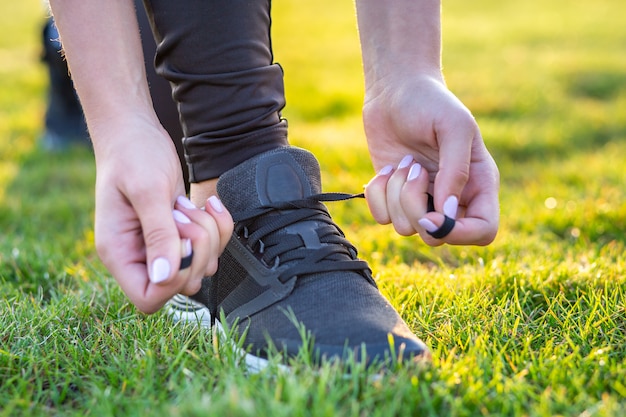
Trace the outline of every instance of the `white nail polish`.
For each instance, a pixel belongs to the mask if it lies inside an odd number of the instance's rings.
[[[190,209],[194,209],[198,208],[186,197],[184,196],[181,196],[177,197],[177,202],[182,206],[185,208]]]
[[[436,226],[433,222],[426,218],[421,218],[423,219],[418,220],[419,225],[423,228],[428,232],[433,233],[437,230],[438,230],[438,226]]]
[[[456,196],[449,196],[444,203],[443,208],[443,213],[447,216],[453,219],[457,219],[456,218],[458,207],[458,200]]]
[[[191,220],[183,213],[177,210],[173,210],[172,212],[173,214],[174,220],[182,224],[187,224],[191,223]]]
[[[384,167],[377,173],[377,175],[382,176],[390,174],[393,170],[393,167],[390,165],[388,165]]]
[[[153,261],[151,271],[149,275],[151,282],[155,283],[159,283],[166,280],[169,276],[171,269],[168,260],[164,258],[158,258]]]
[[[398,169],[402,169],[408,167],[414,160],[412,156],[410,155],[406,155],[400,162],[398,166]]]
[[[223,205],[217,196],[209,196],[208,201],[211,206],[216,212],[221,213],[225,210]]]
[[[419,177],[422,168],[420,164],[418,163],[414,163],[411,167],[408,174],[407,179],[409,181],[413,180]]]

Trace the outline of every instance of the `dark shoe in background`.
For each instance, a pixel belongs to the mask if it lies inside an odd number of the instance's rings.
[[[50,151],[62,151],[74,145],[83,145],[90,146],[90,141],[82,109],[71,79],[66,62],[61,53],[61,45],[56,27],[53,18],[48,18],[43,30],[43,50],[42,59],[46,65],[49,78],[48,98],[45,116],[45,127],[41,143],[43,148]]]
[[[63,151],[74,145],[91,145],[83,112],[71,79],[66,62],[62,55],[62,46],[59,40],[59,35],[52,18],[48,18],[43,29],[42,43],[43,47],[42,60],[45,64],[49,75],[49,87],[45,120],[45,126],[41,144],[44,149],[51,151]],[[140,0],[135,0],[135,6],[141,35],[142,47],[145,62],[146,74],[155,111],[161,123],[172,139],[176,147],[180,162],[187,192],[189,190],[188,169],[185,161],[182,142],[183,134],[176,105],[172,97],[171,87],[165,79],[157,75],[153,64],[156,48],[144,7]]]

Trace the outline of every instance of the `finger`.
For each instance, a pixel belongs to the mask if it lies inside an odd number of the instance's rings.
[[[430,236],[436,239],[442,239],[449,235],[454,228],[456,221],[452,218],[444,214],[444,220],[440,226],[435,229],[430,228],[427,232]]]
[[[194,256],[191,239],[186,238],[181,240],[181,264],[179,270],[179,274],[190,274]],[[191,277],[186,280],[182,290],[178,292],[187,295],[191,295],[195,294],[200,290],[202,283],[202,276],[196,279]]]
[[[195,294],[200,290],[203,276],[196,277],[192,276],[191,266],[192,266],[194,255],[191,239],[185,238],[181,240],[181,262],[178,275],[181,277],[184,283],[182,289],[178,292],[187,295],[191,295]]]
[[[492,242],[496,237],[498,230],[500,214],[499,199],[499,177],[497,168],[492,158],[487,158],[482,164],[475,164],[475,169],[473,168],[483,180],[479,182],[470,182],[466,188],[465,193],[468,196],[462,195],[460,208],[461,218],[475,219],[478,221],[471,227],[482,227],[480,233],[476,231],[476,236],[479,240],[474,244],[481,245],[486,245]]]
[[[133,205],[139,219],[146,247],[146,253],[148,272],[151,283],[159,285],[164,285],[176,275],[180,261],[180,239],[172,213],[171,204],[159,197],[159,193],[149,193],[136,200]]]
[[[147,314],[151,314],[157,311],[174,295],[178,292],[177,288],[171,285],[164,284],[158,285],[151,283],[146,272],[146,265],[143,261],[138,263],[126,264],[123,267],[123,280],[118,280],[119,285],[132,303],[141,311]]]
[[[374,219],[380,224],[389,224],[391,221],[387,207],[387,193],[386,189],[389,178],[393,171],[393,167],[389,165],[381,169],[377,174],[365,187],[364,192],[369,209]]]
[[[183,239],[181,242],[181,260],[179,268],[179,272],[190,267],[193,261],[193,251],[191,241],[190,239]]]
[[[454,223],[454,226],[448,234],[440,239],[435,238],[431,235],[426,235],[422,236],[423,240],[428,244],[432,246],[437,246],[446,243],[454,245],[476,245],[483,246],[492,242],[495,235],[492,231],[495,222],[497,225],[497,220],[467,217],[457,219]],[[445,221],[445,216],[440,213],[429,213],[420,220],[420,225],[428,232],[434,233],[441,228]]]
[[[480,164],[476,164],[473,168],[474,173],[481,181],[470,180],[461,198],[462,205],[459,206],[457,219],[452,230],[448,235],[437,240],[431,236],[423,235],[423,239],[427,244],[434,245],[445,243],[464,245],[468,244],[481,245],[487,245],[495,239],[499,225],[498,178],[497,168],[494,161],[490,158]],[[419,222],[424,229],[432,233],[438,230],[445,223],[445,214],[432,212],[425,215]]]
[[[428,212],[428,198],[429,176],[427,171],[423,169],[419,163],[414,163],[409,170],[406,181],[402,188],[400,198],[400,203],[404,212],[405,212],[408,220],[411,224],[413,230],[420,232],[424,230],[418,221]]]
[[[402,196],[402,191],[407,179],[410,168],[414,161],[412,155],[406,155],[400,162],[396,170],[389,179],[387,186],[387,209],[394,228],[399,235],[408,236],[415,234],[417,230],[413,226],[408,217],[410,210],[407,212],[401,202]]]
[[[434,195],[435,208],[438,212],[442,212],[455,219],[459,199],[469,178],[472,145],[475,139],[481,135],[471,114],[463,112],[461,117],[451,118],[437,133],[438,141],[440,148],[439,170],[435,178],[433,195]]]
[[[452,237],[450,242],[454,244],[465,244],[455,242],[463,242],[469,239],[476,239],[470,244],[485,245],[491,243],[495,238],[498,230],[499,220],[499,173],[494,160],[489,154],[481,140],[473,150],[472,175],[461,196],[459,210],[459,219],[475,219],[469,224],[468,231],[469,235],[466,239]],[[458,230],[463,231],[462,226]]]
[[[148,314],[155,312],[161,308],[168,299],[176,293],[174,292],[170,293],[167,287],[152,284],[148,275],[148,270],[145,258],[145,252],[142,243],[136,242],[135,244],[125,245],[121,241],[114,245],[104,242],[104,244],[113,248],[107,250],[107,256],[102,258],[104,264],[116,280],[122,290],[133,304],[141,311]],[[146,296],[149,286],[155,287],[159,290],[150,296]]]
[[[451,232],[455,225],[455,218],[449,216],[444,213],[444,221],[436,230],[432,224],[425,223],[430,226],[426,233],[436,239],[441,239],[447,236]],[[427,193],[427,212],[435,212],[434,201],[433,196],[429,193]],[[446,205],[444,202],[444,211],[446,211]],[[456,214],[457,208],[456,206],[454,211]]]
[[[150,265],[147,261],[144,234],[137,211],[133,206],[131,201],[120,193],[114,192],[108,192],[110,188],[102,189],[102,182],[97,182],[96,203],[95,230],[95,244],[100,258],[131,302],[136,305],[138,309],[146,313],[156,312],[174,293],[170,294],[165,293],[152,298],[146,297],[146,292],[151,283],[149,275]],[[176,259],[179,255],[179,239],[174,225],[174,241],[171,258]],[[165,218],[174,223],[170,212]]]
[[[199,265],[203,268],[205,275],[211,275],[216,272],[218,259],[232,235],[234,224],[230,214],[216,196],[212,196],[207,199],[204,210],[191,209],[186,207],[196,207],[187,199],[181,196],[176,203],[181,206],[181,210],[185,212],[193,222],[202,226],[209,234],[211,240],[208,247],[209,251],[212,255],[204,265]]]
[[[179,272],[190,267],[193,261],[193,249],[191,239],[186,238],[181,240],[181,263],[180,261]],[[180,195],[177,199],[177,205],[182,203],[178,202],[181,198],[185,198],[185,200],[182,204],[184,208],[185,207],[192,210],[196,208],[191,201]],[[181,212],[183,215],[185,213]]]
[[[215,221],[211,215],[194,207],[193,209],[176,209],[173,211],[180,236],[183,241],[189,241],[189,247],[183,255],[183,259],[188,258],[193,252],[193,258],[188,268],[179,269],[177,277],[183,281],[180,292],[187,295],[193,295],[192,291],[200,288],[202,278],[206,275],[207,264],[212,268],[216,268],[219,255],[219,232]],[[188,216],[180,210],[186,210]],[[179,204],[177,201],[177,208]]]
[[[109,267],[111,272],[116,278],[121,288],[133,304],[141,311],[148,314],[158,311],[171,297],[179,292],[181,287],[185,283],[176,276],[163,282],[155,283],[150,280],[146,266],[145,256],[132,259],[128,262],[115,263]],[[182,256],[181,245],[181,241],[179,240],[177,257]],[[120,259],[126,255],[119,253]]]
[[[207,199],[207,203],[205,206],[205,211],[212,215],[216,222],[218,228],[220,240],[219,251],[221,255],[233,233],[234,223],[231,215],[217,196],[211,196]],[[211,274],[215,272],[214,270]]]

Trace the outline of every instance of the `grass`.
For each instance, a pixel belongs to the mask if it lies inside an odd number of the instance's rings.
[[[0,415],[111,415],[330,416],[399,415],[620,416],[626,414],[626,204],[624,200],[626,139],[626,43],[620,0],[603,0],[591,4],[561,0],[514,2],[452,0],[444,3],[445,68],[449,86],[473,111],[502,172],[502,224],[498,239],[488,247],[427,247],[414,238],[397,237],[391,229],[373,224],[362,201],[332,204],[331,211],[377,273],[378,284],[413,329],[434,351],[432,368],[402,367],[373,381],[361,370],[346,378],[340,367],[327,365],[317,372],[298,359],[290,375],[272,370],[248,377],[233,361],[233,354],[193,326],[175,326],[163,313],[145,317],[132,307],[95,256],[92,231],[94,166],[90,151],[82,149],[50,156],[37,147],[45,101],[46,75],[38,60],[38,38],[43,12],[38,2],[6,2],[0,5],[0,327]],[[285,67],[291,140],[320,154],[326,190],[355,192],[372,176],[359,115],[363,91],[353,7],[350,2],[277,0],[274,4],[275,57]]]

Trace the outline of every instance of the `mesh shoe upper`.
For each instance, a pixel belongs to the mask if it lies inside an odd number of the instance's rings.
[[[283,147],[256,156],[222,175],[218,182],[218,195],[235,219],[235,231],[221,257],[217,274],[204,280],[202,290],[193,298],[207,305],[215,318],[217,311],[225,314],[228,325],[236,323],[240,332],[246,332],[246,343],[253,353],[264,356],[269,342],[288,355],[296,355],[302,344],[301,332],[294,320],[301,324],[312,337],[316,358],[343,358],[350,350],[358,358],[365,351],[367,361],[382,360],[399,355],[390,351],[390,334],[396,351],[402,350],[404,357],[420,356],[427,352],[423,343],[413,335],[398,314],[379,292],[366,263],[358,259],[356,249],[345,238],[341,230],[333,222],[321,201],[341,198],[331,194],[321,194],[319,165],[313,155],[304,150],[292,147]]]

